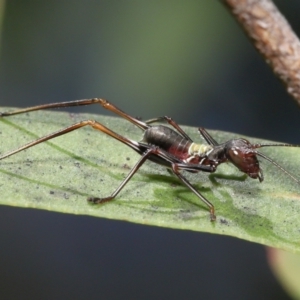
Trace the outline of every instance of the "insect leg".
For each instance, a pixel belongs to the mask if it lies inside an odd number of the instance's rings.
[[[152,147],[146,150],[146,151],[135,165],[130,171],[128,175],[126,177],[121,183],[117,189],[111,194],[111,196],[103,198],[95,197],[90,197],[89,196],[88,201],[96,204],[100,204],[113,200],[121,190],[127,183],[131,178],[143,164],[148,158],[151,155],[157,153],[157,149],[156,147]]]
[[[121,190],[142,165],[151,155],[155,155],[160,157],[166,160],[171,164],[172,168],[172,172],[206,204],[210,209],[210,215],[211,221],[214,221],[216,218],[214,214],[214,206],[203,196],[198,192],[182,174],[180,174],[179,169],[189,170],[188,165],[186,164],[182,164],[172,163],[172,157],[166,152],[157,147],[151,146],[147,146],[149,147],[139,160],[119,186],[112,194],[111,196],[103,198],[93,197],[88,198],[88,202],[89,201],[96,204],[101,204],[113,200]],[[206,166],[192,165],[191,169],[195,170],[196,167],[198,172],[199,170],[204,171],[213,172],[212,167]]]
[[[216,171],[216,166],[214,165],[205,165],[199,164],[181,163],[176,163],[176,166],[178,170],[183,170],[191,172],[198,172],[200,171],[212,173]]]
[[[60,108],[76,106],[82,106],[94,104],[103,102],[105,100],[97,98],[92,98],[94,99],[86,99],[67,101],[63,102],[51,103],[34,106],[29,107],[6,112],[0,112],[0,117],[10,116],[13,115],[25,113],[39,110],[55,108]]]
[[[167,116],[161,116],[163,117],[159,117],[155,118],[145,121],[146,124],[150,124],[155,122],[166,121],[172,126],[184,137],[188,140],[192,142],[193,142],[192,140],[178,124],[171,118]]]
[[[101,105],[106,109],[107,109],[120,116],[126,119],[135,125],[143,130],[145,130],[151,126],[137,119],[132,117],[121,110],[112,104],[107,101],[106,99],[98,98],[93,98],[91,99],[85,99],[77,100],[62,102],[52,103],[34,106],[13,111],[9,112],[4,112],[0,113],[0,117],[10,116],[13,115],[20,114],[28,112],[40,110],[54,108],[59,108],[77,106],[81,106],[95,104],[97,103]]]
[[[210,217],[211,221],[215,221],[216,220],[215,211],[213,204],[197,191],[189,181],[179,172],[178,167],[176,163],[172,164],[172,170],[175,175],[197,196],[209,207],[210,213]]]
[[[0,160],[1,160],[22,151],[38,144],[49,140],[56,137],[66,134],[70,132],[78,129],[85,126],[90,126],[109,135],[130,147],[139,153],[142,151],[140,146],[138,142],[128,139],[120,135],[109,129],[100,123],[93,120],[84,120],[67,127],[55,132],[40,138],[30,142],[20,147],[1,156],[0,155]]]
[[[209,145],[219,145],[219,143],[213,139],[213,138],[203,127],[199,127],[201,128],[198,128],[198,130],[200,134],[206,141]]]
[[[104,99],[98,99],[101,100],[100,104],[106,109],[118,115],[132,123],[138,127],[143,130],[145,130],[151,127],[151,126],[129,115],[106,100]]]

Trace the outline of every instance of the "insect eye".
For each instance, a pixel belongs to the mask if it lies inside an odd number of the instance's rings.
[[[231,150],[230,151],[230,156],[234,157],[235,156],[239,156],[241,152],[241,151],[238,150],[234,148]]]
[[[229,160],[237,166],[238,166],[242,163],[244,154],[243,156],[242,150],[241,152],[240,150],[236,148],[233,148],[228,151],[228,156]]]

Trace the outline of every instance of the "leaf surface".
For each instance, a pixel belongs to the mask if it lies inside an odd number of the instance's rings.
[[[42,209],[59,212],[94,216],[122,220],[144,224],[228,235],[294,252],[300,253],[300,193],[299,185],[267,161],[262,161],[260,166],[264,169],[265,179],[263,183],[245,176],[230,164],[222,164],[214,174],[202,173],[195,174],[189,173],[185,175],[203,195],[213,203],[216,210],[217,222],[210,222],[208,209],[194,194],[168,173],[164,167],[147,161],[113,201],[100,205],[89,204],[86,200],[88,196],[105,197],[111,195],[138,160],[140,156],[128,147],[101,132],[87,126],[67,134],[45,142],[0,161],[1,182],[0,187],[1,195],[0,204],[23,207]],[[86,119],[95,119],[119,134],[137,141],[141,140],[142,132],[132,124],[119,118],[97,115],[75,114],[53,111],[40,111],[26,114],[8,117],[0,119],[0,127],[1,155],[39,137]],[[299,177],[300,173],[300,148],[272,147],[259,150]],[[230,133],[210,131],[216,140],[222,142],[238,136]],[[183,127],[191,138],[196,142],[200,139],[196,128]],[[257,139],[248,138],[253,143],[262,141]]]

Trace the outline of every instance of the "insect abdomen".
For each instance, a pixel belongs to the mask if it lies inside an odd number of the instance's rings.
[[[159,126],[154,126],[146,130],[144,134],[143,141],[149,144],[155,145],[168,152],[181,159],[185,159],[188,155],[188,150],[191,144],[191,142],[183,137],[181,135],[170,128],[162,125],[157,125]]]

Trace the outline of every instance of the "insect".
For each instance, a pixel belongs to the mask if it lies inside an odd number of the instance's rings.
[[[234,165],[242,172],[254,179],[258,179],[261,183],[264,179],[262,170],[259,164],[258,157],[266,159],[299,184],[300,180],[295,177],[272,159],[257,151],[258,148],[270,146],[280,146],[299,147],[300,145],[282,144],[252,144],[244,138],[232,139],[223,143],[216,142],[213,138],[202,126],[197,130],[207,143],[206,145],[195,143],[174,120],[167,116],[155,118],[144,122],[129,115],[118,108],[106,100],[99,98],[92,99],[86,99],[40,105],[21,109],[9,112],[0,113],[0,117],[4,117],[45,109],[99,104],[106,109],[118,115],[132,123],[143,131],[143,136],[142,140],[138,142],[120,135],[95,120],[84,120],[30,142],[1,156],[1,160],[40,143],[65,134],[85,126],[89,126],[106,134],[130,147],[142,156],[141,157],[118,187],[110,196],[102,198],[94,197],[89,197],[88,201],[94,203],[103,203],[113,200],[131,178],[143,164],[147,160],[160,164],[166,167],[203,202],[208,206],[210,213],[210,221],[216,221],[215,210],[214,205],[196,189],[186,178],[180,171],[196,173],[200,171],[212,173],[216,171],[219,164],[226,162],[230,162]],[[160,125],[151,125],[152,123],[166,121],[170,126]]]

